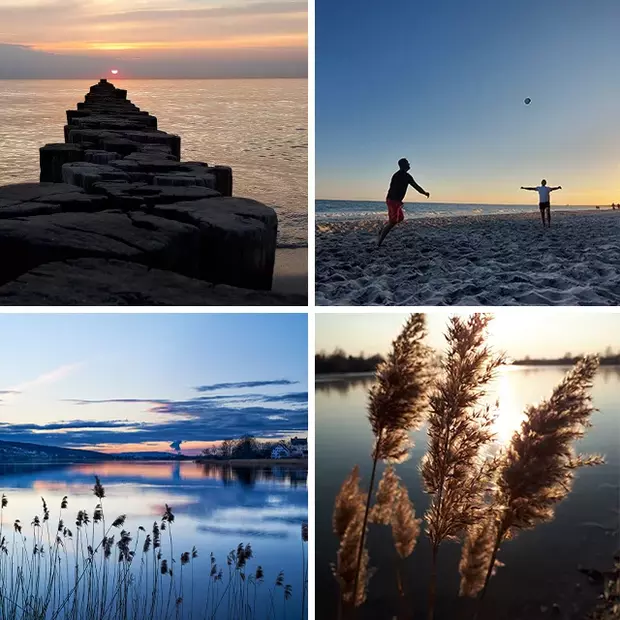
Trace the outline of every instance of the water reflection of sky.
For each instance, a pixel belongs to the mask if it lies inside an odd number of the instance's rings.
[[[605,569],[609,563],[618,539],[614,532],[618,524],[620,447],[620,368],[604,367],[599,370],[593,390],[594,404],[599,410],[592,417],[593,426],[577,446],[579,452],[605,454],[606,464],[601,467],[580,470],[570,497],[558,507],[554,521],[523,534],[502,548],[500,559],[506,564],[494,579],[487,598],[489,618],[521,614],[537,619],[541,605],[549,606],[556,601],[567,607],[577,604],[585,605],[598,594],[584,585],[575,603],[572,596],[581,576],[576,570],[579,563]],[[353,380],[321,380],[316,383],[316,474],[317,590],[324,594],[317,602],[317,614],[332,618],[338,591],[328,565],[336,558],[337,542],[331,530],[332,503],[342,481],[356,463],[360,465],[364,484],[369,481],[371,436],[366,416],[367,391],[373,377],[359,377]],[[496,426],[499,442],[505,442],[519,425],[524,407],[546,398],[568,368],[557,367],[511,367],[503,370],[490,389],[487,400],[491,405],[499,398]],[[371,563],[379,569],[372,579],[364,618],[390,618],[396,614],[391,535],[388,528],[373,527],[370,538]],[[439,620],[462,611],[462,601],[457,601],[459,545],[447,544],[441,550]],[[413,555],[405,564],[405,572],[410,581],[411,607],[422,615],[426,594],[429,551],[426,539],[422,537]],[[420,486],[417,466],[426,446],[425,428],[412,435],[415,443],[410,460],[397,468],[407,487],[419,517],[426,508],[428,501]]]
[[[51,510],[52,520],[56,519],[63,496],[69,496],[69,515],[85,508],[91,515],[98,501],[92,493],[95,475],[99,476],[106,491],[103,506],[108,519],[127,514],[125,529],[135,532],[142,525],[149,533],[155,520],[159,521],[168,503],[176,517],[173,526],[175,556],[195,546],[200,554],[194,569],[197,575],[208,573],[209,554],[213,552],[220,564],[225,566],[226,554],[241,542],[251,544],[254,551],[253,570],[260,564],[265,572],[265,584],[272,586],[280,570],[285,572],[285,583],[293,585],[291,608],[298,609],[301,602],[302,574],[301,523],[307,520],[307,470],[282,467],[265,468],[205,466],[190,462],[154,463],[114,462],[72,465],[66,467],[34,469],[26,467],[0,466],[0,492],[7,495],[9,503],[4,512],[5,527],[16,519],[29,524],[35,515],[41,515],[41,497],[45,498]]]

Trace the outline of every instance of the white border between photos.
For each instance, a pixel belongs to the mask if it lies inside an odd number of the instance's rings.
[[[308,227],[308,306],[307,310],[308,330],[308,438],[309,452],[307,486],[308,508],[308,603],[307,616],[308,620],[315,620],[315,551],[316,547],[315,510],[315,371],[315,228],[315,145],[315,33],[316,13],[315,0],[308,0]]]

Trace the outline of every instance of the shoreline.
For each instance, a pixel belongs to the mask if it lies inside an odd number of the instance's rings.
[[[291,458],[285,459],[235,459],[227,460],[215,459],[202,458],[193,461],[200,464],[211,464],[245,466],[252,467],[263,465],[278,465],[297,466],[301,468],[308,468],[308,459],[295,459]]]
[[[620,305],[620,214],[610,210],[552,211],[551,229],[542,228],[539,212],[510,214],[460,215],[444,217],[410,218],[393,230],[380,248],[376,249],[376,236],[382,221],[366,218],[316,224],[316,305],[491,305]]]
[[[276,250],[272,292],[282,293],[288,295],[300,295],[305,296],[307,304],[308,290],[308,247],[292,248],[283,248],[277,247]]]

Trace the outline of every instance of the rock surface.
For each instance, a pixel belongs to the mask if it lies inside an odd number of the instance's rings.
[[[284,295],[237,288],[224,285],[215,285],[168,271],[153,269],[134,263],[114,260],[96,259],[80,259],[46,264],[23,275],[15,281],[0,287],[0,305],[52,306],[57,305],[109,305],[114,306],[137,305],[149,306],[153,305],[230,306],[242,305],[255,306],[285,306],[306,305],[307,297],[299,295]]]
[[[180,137],[157,130],[157,119],[133,105],[124,92],[103,80],[92,87],[77,110],[67,111],[66,144],[49,144],[40,149],[42,182],[0,187],[0,247],[5,258],[0,265],[0,283],[3,293],[0,303],[19,303],[30,304],[119,303],[204,304],[305,304],[306,297],[271,294],[278,224],[275,210],[252,200],[232,197],[232,170],[225,166],[213,166],[200,162],[180,162]],[[251,294],[246,289],[265,292]],[[188,287],[184,297],[182,284]]]

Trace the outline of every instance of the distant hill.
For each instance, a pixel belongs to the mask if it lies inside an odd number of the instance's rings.
[[[0,440],[0,464],[5,463],[70,463],[109,460],[162,460],[166,461],[189,460],[194,460],[195,457],[163,452],[146,452],[122,453],[113,455],[90,450],[79,450],[28,443],[14,442]]]
[[[0,440],[0,464],[4,463],[70,463],[90,461],[113,460],[113,458],[106,454],[93,451],[69,449],[52,446],[47,446],[29,443],[13,442]]]

